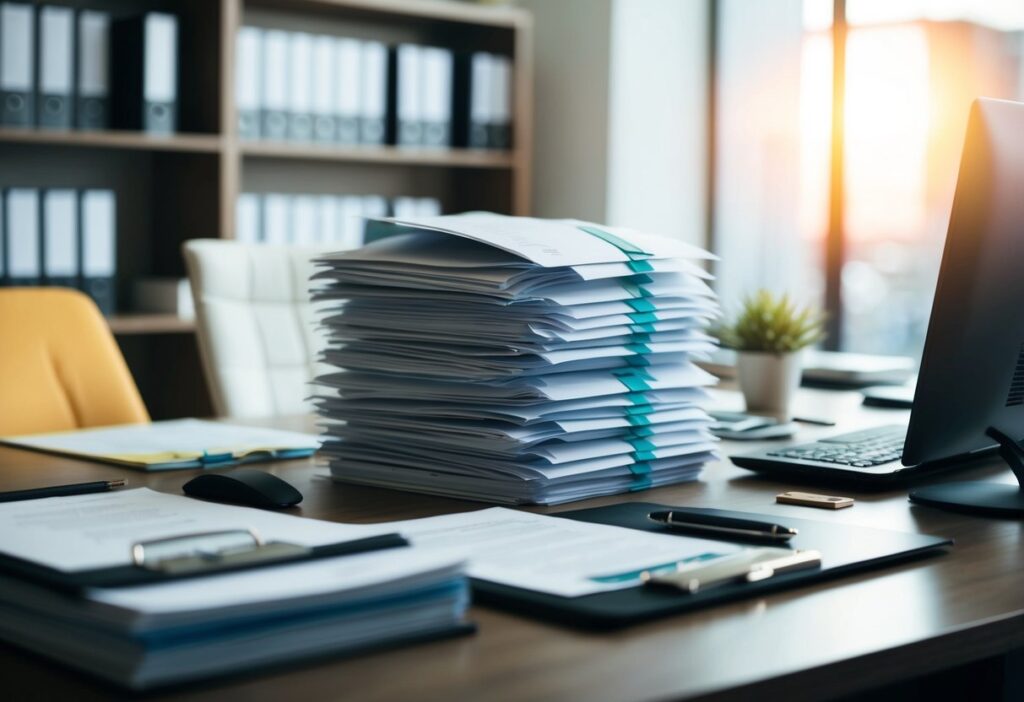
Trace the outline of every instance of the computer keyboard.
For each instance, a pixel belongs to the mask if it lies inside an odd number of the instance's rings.
[[[836,464],[857,467],[869,467],[897,461],[901,458],[906,435],[906,426],[882,426],[822,439],[814,443],[782,448],[766,452],[768,456]]]

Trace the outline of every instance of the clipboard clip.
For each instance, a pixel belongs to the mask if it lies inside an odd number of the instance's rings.
[[[306,557],[312,553],[312,548],[284,542],[265,542],[254,528],[202,532],[135,543],[131,549],[133,566],[157,573],[178,576],[213,572]]]
[[[707,561],[680,565],[675,571],[665,572],[650,571],[640,575],[645,585],[675,588],[691,595],[715,586],[733,583],[749,583],[762,581],[783,573],[821,567],[821,553],[815,550],[793,550],[782,548],[765,547],[745,549],[737,553]]]

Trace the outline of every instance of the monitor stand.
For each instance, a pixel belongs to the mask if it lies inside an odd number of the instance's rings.
[[[1000,455],[1012,470],[1017,480],[1018,485],[976,481],[943,483],[912,490],[909,495],[911,502],[958,511],[989,516],[1019,518],[1024,517],[1024,447],[1000,430],[990,426],[985,433],[998,442]]]

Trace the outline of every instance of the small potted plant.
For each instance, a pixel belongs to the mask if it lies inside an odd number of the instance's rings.
[[[735,350],[738,381],[749,411],[774,415],[782,421],[789,420],[791,401],[800,382],[802,366],[802,350],[818,342],[824,337],[823,316],[816,308],[798,306],[785,294],[777,296],[764,289],[744,299],[739,315],[720,329],[719,336],[724,345]]]

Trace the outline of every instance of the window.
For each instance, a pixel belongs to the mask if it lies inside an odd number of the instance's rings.
[[[800,299],[822,305],[837,324],[829,346],[852,351],[920,356],[953,194],[970,101],[979,95],[1024,100],[1024,2],[959,0],[780,0],[765,4],[756,0],[719,0],[716,18],[715,132],[712,243],[722,259],[718,269],[720,293],[728,309],[745,293],[761,287],[789,291]],[[845,68],[834,92],[833,67],[836,39],[844,36]],[[832,163],[842,163],[840,187],[833,187]],[[825,256],[830,240],[843,244],[832,259]],[[842,120],[832,120],[835,106],[842,105]],[[830,226],[831,212],[842,213]]]

